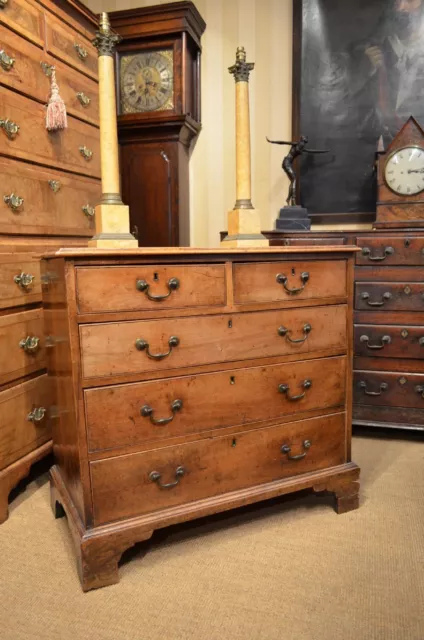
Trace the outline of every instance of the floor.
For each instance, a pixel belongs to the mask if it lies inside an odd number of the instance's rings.
[[[66,519],[54,520],[50,511],[47,474],[38,475],[11,504],[10,518],[0,529],[0,640],[343,640],[424,640],[424,437],[407,438],[398,433],[393,436],[354,437],[354,459],[362,468],[361,509],[337,517],[328,497],[301,494],[158,532],[150,543],[139,544],[124,555],[119,584],[85,594],[80,589]]]

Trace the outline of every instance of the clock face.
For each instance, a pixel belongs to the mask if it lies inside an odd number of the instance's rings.
[[[173,49],[166,50],[147,50],[134,54],[122,56],[120,63],[121,114],[131,113],[173,110],[174,104]]]
[[[384,174],[385,180],[389,188],[397,194],[404,196],[410,196],[415,195],[424,190],[424,149],[414,146],[407,146],[396,151],[390,155],[386,163]]]

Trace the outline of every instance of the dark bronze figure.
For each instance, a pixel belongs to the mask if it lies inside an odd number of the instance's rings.
[[[286,145],[290,146],[290,152],[283,158],[282,167],[290,181],[289,193],[286,201],[288,206],[296,206],[296,196],[297,178],[293,167],[293,163],[296,158],[304,153],[317,154],[328,153],[329,150],[321,150],[307,149],[306,146],[308,142],[308,137],[301,136],[299,142],[273,141],[266,138],[269,143],[273,144]]]

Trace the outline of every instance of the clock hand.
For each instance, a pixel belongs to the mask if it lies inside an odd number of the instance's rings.
[[[409,174],[414,173],[418,173],[423,174],[424,172],[424,168],[420,168],[422,169],[415,169],[417,170],[410,169],[406,172]]]

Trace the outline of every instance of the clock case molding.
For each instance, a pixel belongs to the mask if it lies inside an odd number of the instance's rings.
[[[190,245],[189,196],[189,159],[191,146],[201,128],[200,77],[201,36],[207,25],[192,2],[177,2],[168,4],[114,12],[110,13],[111,26],[123,37],[116,54],[118,114],[118,133],[120,146],[122,191],[123,201],[130,206],[131,231],[138,237],[139,246],[186,246]],[[120,82],[119,63],[121,55],[173,48],[174,70],[174,108],[170,110],[125,114],[120,114]]]

